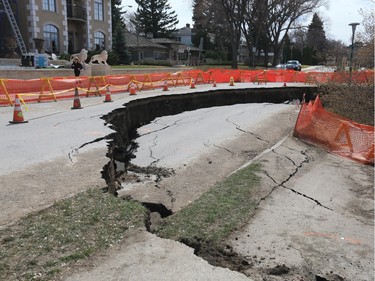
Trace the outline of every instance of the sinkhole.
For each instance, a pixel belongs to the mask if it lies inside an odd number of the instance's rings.
[[[105,121],[105,124],[115,131],[109,136],[107,156],[109,159],[108,163],[103,167],[102,176],[107,184],[106,191],[117,196],[117,191],[121,186],[119,179],[123,174],[128,172],[131,159],[134,159],[134,152],[137,147],[136,141],[138,128],[147,124],[158,117],[178,114],[187,111],[210,107],[249,103],[282,103],[286,101],[299,99],[308,101],[315,98],[316,87],[307,86],[305,87],[260,88],[230,89],[209,90],[205,92],[167,95],[163,95],[145,98],[139,98],[124,104],[122,108],[119,108],[102,117]],[[157,178],[166,171],[151,171]],[[137,167],[147,173],[151,167]]]

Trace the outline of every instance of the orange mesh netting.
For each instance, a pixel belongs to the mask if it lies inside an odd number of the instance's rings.
[[[162,88],[165,82],[170,86],[183,86],[190,85],[192,79],[196,84],[213,83],[229,83],[232,78],[234,82],[251,82],[260,84],[270,82],[279,82],[292,83],[296,82],[309,84],[333,82],[346,83],[351,80],[354,83],[374,83],[374,71],[363,71],[353,72],[351,78],[348,72],[305,72],[285,70],[243,70],[221,69],[210,69],[206,71],[198,70],[190,70],[171,73],[131,74],[86,77],[82,76],[77,79],[74,77],[63,77],[32,79],[27,80],[15,79],[0,79],[0,105],[12,105],[15,99],[15,95],[18,94],[27,102],[32,102],[44,100],[53,100],[74,97],[74,89],[77,85],[81,93],[87,96],[91,94],[104,94],[108,85],[113,93],[118,92],[129,91],[130,85],[133,82],[139,90]]]
[[[368,164],[374,164],[374,127],[360,124],[357,123],[335,114],[325,111],[318,96],[315,101],[311,101],[308,103],[303,103],[294,130],[294,136],[303,140],[308,143],[321,147],[335,154],[350,158],[358,162]]]

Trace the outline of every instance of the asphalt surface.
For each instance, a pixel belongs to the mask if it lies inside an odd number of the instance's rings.
[[[253,261],[255,267],[247,273],[250,277],[225,269],[212,266],[194,254],[192,249],[174,241],[164,240],[144,231],[136,230],[121,244],[105,254],[90,268],[85,268],[65,278],[68,280],[263,280],[265,269],[283,265],[290,269],[289,277],[271,276],[266,280],[313,280],[318,275],[333,281],[340,277],[344,280],[373,280],[374,257],[373,208],[373,169],[330,154],[300,142],[282,130],[273,135],[272,142],[263,142],[263,149],[251,158],[249,163],[258,162],[263,165],[261,176],[265,199],[259,204],[257,213],[247,227],[242,231],[233,235],[231,242],[235,250]],[[57,200],[91,187],[95,182],[98,187],[105,185],[99,174],[105,162],[106,142],[99,140],[112,131],[102,123],[100,117],[132,99],[166,93],[154,90],[141,93],[135,97],[124,94],[112,95],[114,103],[102,103],[103,97],[83,98],[81,102],[84,109],[71,111],[72,100],[28,105],[30,110],[23,112],[28,124],[8,125],[13,113],[13,107],[0,107],[0,143],[3,148],[0,157],[1,227],[9,224],[33,211],[45,208]],[[272,113],[263,120],[255,119],[255,123],[248,125],[247,130],[257,130],[256,139],[268,140],[270,122],[278,127],[284,127],[290,133],[293,128],[291,120],[295,120],[297,112],[296,106],[292,104],[286,110],[289,122],[285,123],[279,119],[272,120]],[[220,144],[224,140],[233,144],[243,136],[233,137],[232,133],[224,132],[218,140],[208,142],[204,137],[202,148],[207,148],[208,143]],[[138,158],[150,164],[149,152],[151,137],[140,149]],[[170,165],[191,161],[199,157],[200,151],[193,151],[197,145],[191,145],[192,156],[187,161],[174,158]],[[192,90],[182,86],[167,93],[185,93]],[[197,86],[196,91],[211,89],[211,85]],[[258,87],[252,84],[236,84],[236,87]],[[267,130],[262,133],[262,121],[267,121]],[[75,184],[75,188],[68,190],[63,187]],[[175,122],[169,119],[163,126]],[[246,163],[238,163],[236,170]],[[158,154],[157,159],[168,159]],[[260,87],[270,87],[276,84],[268,84]],[[148,152],[141,157],[142,149]],[[217,148],[219,153],[223,154],[222,148]],[[246,145],[255,145],[255,141]],[[164,166],[167,162],[159,161]]]

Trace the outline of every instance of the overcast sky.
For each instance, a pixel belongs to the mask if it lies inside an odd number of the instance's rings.
[[[374,3],[370,0],[328,0],[329,4],[329,8],[320,8],[319,14],[325,24],[325,31],[328,38],[342,41],[346,44],[349,44],[351,39],[352,29],[348,24],[354,22],[362,23],[362,17],[358,12],[360,8],[369,9],[370,7],[374,8]],[[169,0],[172,9],[176,11],[179,20],[178,29],[184,26],[188,23],[193,24],[192,19],[192,0]],[[134,0],[122,0],[123,5],[131,5],[133,8],[124,8],[130,12],[135,12],[137,5]],[[308,25],[311,21],[312,15],[306,20]],[[356,29],[361,31],[361,25]]]

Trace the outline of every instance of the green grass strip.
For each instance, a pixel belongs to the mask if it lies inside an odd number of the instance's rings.
[[[0,280],[51,280],[72,263],[86,258],[122,240],[128,228],[143,226],[147,210],[140,203],[124,201],[109,194],[103,194],[100,190],[94,189],[81,193],[74,197],[60,201],[51,207],[38,213],[30,215],[15,225],[0,231]]]
[[[255,164],[247,167],[230,176],[224,181],[217,184],[198,199],[177,213],[167,218],[163,224],[157,229],[157,234],[162,237],[176,240],[187,239],[202,239],[206,241],[219,242],[239,227],[246,223],[252,214],[257,203],[251,197],[251,191],[259,182],[259,178],[255,173],[260,170],[260,164]]]

